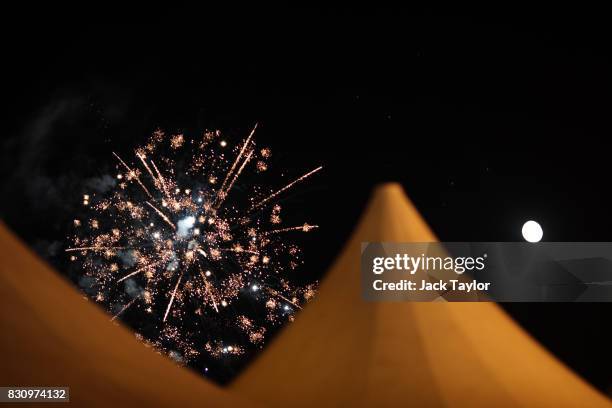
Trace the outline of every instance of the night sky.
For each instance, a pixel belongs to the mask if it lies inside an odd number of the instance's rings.
[[[82,194],[113,167],[110,151],[129,151],[156,128],[189,133],[218,128],[240,140],[255,123],[259,123],[258,140],[268,145],[289,174],[299,174],[322,163],[326,169],[286,199],[295,212],[323,227],[304,241],[307,277],[320,278],[350,234],[373,186],[382,181],[399,181],[442,241],[519,241],[522,223],[531,218],[542,223],[545,241],[612,241],[609,142],[610,133],[612,52],[606,40],[612,30],[597,10],[486,10],[357,10],[251,9],[217,10],[151,10],[91,11],[75,19],[65,10],[18,11],[3,31],[4,76],[3,95],[8,106],[2,141],[0,217],[49,261],[65,272],[61,247]],[[611,304],[508,304],[503,306],[545,346],[597,387],[608,393],[612,387],[609,318]]]

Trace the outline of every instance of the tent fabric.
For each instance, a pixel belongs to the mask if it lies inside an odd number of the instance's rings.
[[[399,302],[366,302],[361,298],[360,277],[360,242],[436,242],[436,238],[398,184],[386,184],[376,190],[351,239],[321,284],[318,296],[296,318],[230,386],[234,392],[270,406],[329,406],[526,407],[611,407],[610,401],[567,368],[527,334],[495,303]]]
[[[253,406],[252,404],[210,383],[193,372],[178,366],[167,358],[146,347],[128,329],[110,321],[109,316],[78,293],[76,289],[27,249],[0,221],[0,386],[70,386],[70,405],[93,407],[134,406],[169,406],[180,407],[203,406],[222,407]]]

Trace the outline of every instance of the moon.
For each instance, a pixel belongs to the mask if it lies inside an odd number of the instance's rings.
[[[527,242],[531,242],[533,243],[538,242],[542,239],[543,235],[543,230],[539,223],[530,219],[529,221],[525,222],[522,228],[522,234],[524,238]]]

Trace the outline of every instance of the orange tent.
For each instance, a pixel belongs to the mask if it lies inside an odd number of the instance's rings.
[[[253,405],[200,378],[197,374],[180,367],[168,359],[147,348],[126,328],[110,323],[108,315],[78,294],[77,290],[41,261],[0,223],[0,386],[70,386],[70,405],[93,407],[133,406],[204,407],[232,407]]]
[[[323,281],[317,298],[296,317],[296,321],[280,334],[230,387],[234,392],[271,406],[351,406],[504,407],[611,407],[610,402],[561,363],[528,335],[494,303],[399,303],[366,302],[361,299],[360,276],[360,242],[421,242],[436,241],[435,236],[398,185],[390,184],[377,189],[352,238]]]
[[[319,295],[231,387],[230,393],[211,384],[143,346],[128,329],[109,323],[108,316],[94,305],[82,298],[74,288],[42,262],[1,224],[0,231],[0,355],[2,361],[0,384],[19,386],[71,386],[71,403],[79,406],[104,406],[136,404],[146,406],[251,406],[251,402],[232,394],[241,394],[266,405],[371,406],[569,406],[610,407],[609,401],[576,376],[527,335],[494,304],[398,303],[365,303],[360,299],[359,258],[361,241],[427,241],[436,239],[397,185],[389,185],[378,190],[351,241],[323,282]]]

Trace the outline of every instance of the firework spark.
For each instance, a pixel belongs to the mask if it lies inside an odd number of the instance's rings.
[[[320,171],[319,167],[298,177],[280,189],[267,188],[243,182],[241,175],[251,169],[258,175],[269,168],[270,148],[257,149],[254,139],[256,125],[245,140],[234,148],[233,155],[227,153],[229,141],[219,140],[221,133],[215,130],[193,138],[183,134],[168,136],[157,130],[143,147],[135,149],[135,164],[127,162],[113,152],[118,162],[117,189],[105,198],[85,193],[82,204],[96,215],[85,222],[74,218],[75,234],[71,237],[70,260],[79,264],[85,275],[93,281],[90,292],[91,297],[108,308],[114,320],[132,313],[144,313],[150,322],[139,336],[152,345],[185,362],[200,355],[208,355],[215,358],[243,355],[249,343],[261,345],[268,330],[254,318],[237,309],[245,296],[260,303],[267,322],[273,324],[292,319],[292,312],[313,297],[316,285],[292,286],[284,276],[302,262],[298,247],[276,236],[293,231],[309,232],[319,226],[306,223],[284,227],[280,217],[281,207],[273,201],[298,183]],[[233,335],[230,343],[200,323],[208,319],[223,319],[224,326],[231,322],[246,339],[241,345]],[[232,201],[227,198],[239,183],[243,201],[236,192]],[[275,203],[267,212],[266,205]]]
[[[324,167],[320,166],[296,179],[279,190],[269,195],[269,196],[252,206],[251,211],[258,208],[269,202],[278,196],[285,191],[291,188],[296,184],[302,181],[319,171]]]
[[[292,231],[300,231],[307,232],[313,229],[315,229],[319,227],[318,225],[310,225],[306,223],[300,226],[290,227],[272,230],[270,231],[264,232],[264,234],[269,235],[275,234]]]

